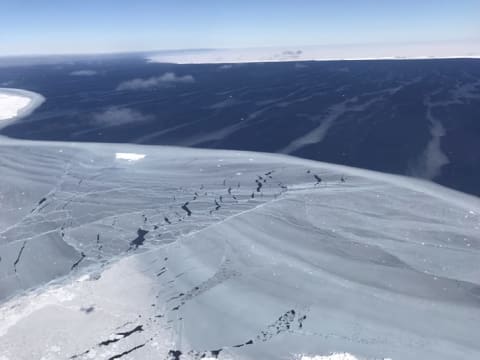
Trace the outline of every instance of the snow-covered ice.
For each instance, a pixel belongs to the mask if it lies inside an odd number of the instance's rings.
[[[277,155],[244,152],[117,144],[90,144],[34,142],[1,138],[0,147],[0,359],[8,359],[252,359],[362,359],[475,359],[480,357],[479,329],[480,319],[480,199],[424,181]],[[118,161],[118,153],[143,155],[140,161]]]
[[[1,94],[0,92],[0,107],[1,111],[0,116],[0,120],[10,119],[11,118],[16,117],[19,111],[27,106],[31,102],[30,98],[13,95]]]
[[[474,41],[458,41],[452,42],[395,44],[391,44],[327,45],[291,47],[267,47],[220,49],[167,50],[149,55],[147,59],[152,62],[186,64],[227,64],[261,62],[308,61],[339,60],[403,59],[455,58],[480,58],[480,45]],[[226,66],[222,70],[229,70]]]
[[[1,126],[3,121],[23,117],[28,115],[44,102],[45,99],[41,95],[34,92],[24,90],[7,88],[0,88],[0,124]]]

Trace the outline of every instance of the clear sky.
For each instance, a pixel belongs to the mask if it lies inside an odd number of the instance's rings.
[[[85,53],[195,48],[239,48],[248,47],[347,44],[431,42],[466,40],[480,41],[480,0],[214,0],[0,0],[0,55],[23,54]]]

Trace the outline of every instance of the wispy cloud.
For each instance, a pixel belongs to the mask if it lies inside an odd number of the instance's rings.
[[[97,72],[93,70],[78,70],[70,73],[71,76],[93,76],[97,74]]]
[[[92,121],[93,125],[107,127],[118,126],[133,123],[140,123],[147,122],[153,120],[153,116],[143,114],[135,110],[128,108],[111,107],[106,110],[105,111],[93,114]]]
[[[171,84],[180,83],[191,83],[195,82],[194,77],[190,75],[178,76],[172,72],[168,72],[161,76],[144,79],[139,78],[130,80],[123,82],[118,85],[117,90],[142,90],[160,87]]]

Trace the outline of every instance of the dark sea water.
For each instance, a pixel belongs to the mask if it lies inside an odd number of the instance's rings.
[[[19,88],[39,92],[47,101],[30,116],[19,120],[1,129],[0,134],[20,139],[156,144],[287,153],[300,157],[393,173],[422,177],[471,194],[480,195],[480,59],[376,61],[345,61],[217,65],[183,65],[148,63],[139,56],[62,61],[57,64],[0,66],[0,87]]]

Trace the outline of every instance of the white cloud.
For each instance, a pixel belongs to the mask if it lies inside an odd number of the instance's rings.
[[[142,90],[159,87],[170,84],[179,83],[191,83],[195,82],[194,77],[190,75],[178,76],[175,73],[169,72],[161,76],[144,79],[139,78],[126,81],[118,85],[117,90]]]
[[[93,76],[97,74],[97,72],[93,70],[78,70],[70,73],[71,76]]]
[[[139,123],[149,121],[153,119],[153,116],[143,114],[135,110],[128,108],[124,108],[112,107],[103,112],[93,114],[93,124],[95,125],[107,127],[123,125],[133,123]]]

